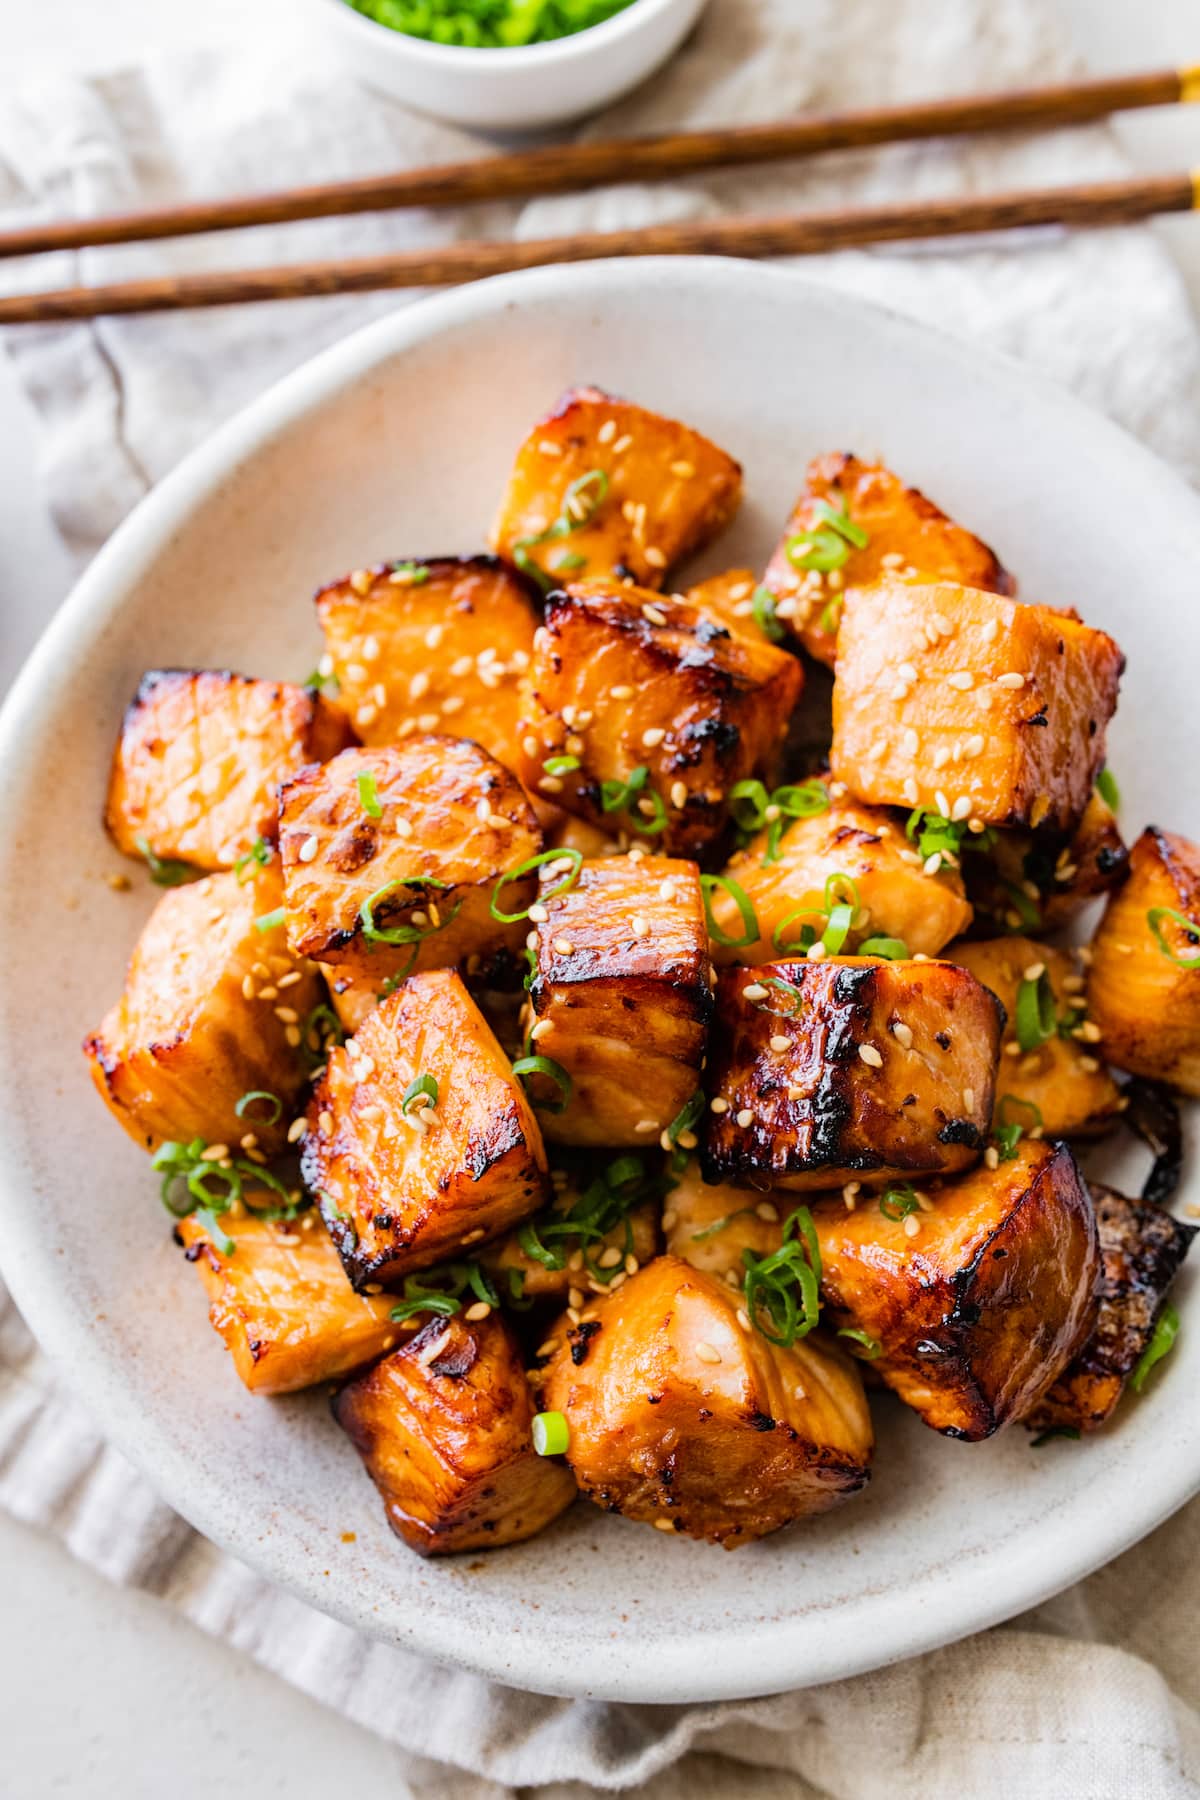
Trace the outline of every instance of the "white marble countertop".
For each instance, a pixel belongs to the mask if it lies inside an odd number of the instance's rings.
[[[200,1800],[200,1796],[300,1799],[342,1789],[362,1800],[392,1800],[403,1791],[402,1761],[388,1746],[257,1668],[247,1657],[209,1639],[158,1601],[107,1585],[47,1538],[0,1515],[0,1792],[17,1800],[67,1795],[93,1800]],[[208,0],[201,8],[164,5],[158,0],[58,0],[57,6],[5,8],[5,70],[69,66],[85,70],[114,66],[153,46],[241,39],[249,29],[285,30],[293,14],[287,0]],[[5,627],[0,639],[0,692],[6,686],[42,619],[65,591],[66,565],[35,492],[28,430],[0,436],[0,601]],[[1044,0],[1059,9],[1094,70],[1149,68],[1200,59],[1200,26],[1193,0],[1162,0],[1154,7],[1133,7],[1128,0]],[[1131,116],[1120,128],[1138,162],[1158,170],[1200,165],[1200,108]],[[1200,221],[1179,218],[1157,225],[1169,239],[1200,307]],[[15,399],[10,371],[0,361],[0,405],[7,419]],[[19,571],[22,605],[12,602]]]

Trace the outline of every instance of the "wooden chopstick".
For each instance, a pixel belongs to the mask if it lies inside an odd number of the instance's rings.
[[[263,194],[181,204],[156,210],[25,226],[0,233],[0,257],[132,242],[296,220],[420,206],[437,207],[467,202],[576,191],[597,185],[759,163],[899,141],[1084,122],[1117,111],[1200,100],[1200,65],[1189,67],[761,124],[533,149],[440,166]]]
[[[786,216],[674,222],[617,232],[593,232],[529,241],[467,242],[374,257],[131,281],[127,283],[0,298],[0,325],[88,318],[110,314],[144,313],[371,290],[449,285],[541,265],[635,256],[714,255],[754,258],[809,254],[879,242],[938,238],[1050,225],[1109,226],[1200,208],[1200,170],[1099,183]]]

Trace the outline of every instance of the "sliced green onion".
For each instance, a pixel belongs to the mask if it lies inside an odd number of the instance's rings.
[[[173,887],[185,884],[199,878],[199,871],[188,864],[181,861],[160,858],[152,849],[146,836],[137,836],[135,840],[135,846],[146,862],[150,878],[154,884],[163,887]]]
[[[261,1090],[252,1090],[243,1094],[235,1104],[236,1117],[243,1118],[249,1106],[256,1101],[266,1101],[274,1109],[270,1114],[256,1121],[272,1127],[282,1117],[283,1105],[279,1097],[269,1091]]]
[[[744,889],[734,880],[724,875],[700,874],[700,882],[708,932],[713,941],[722,947],[743,948],[755,943],[760,935],[755,909]],[[726,933],[713,917],[711,898],[714,892],[723,890],[729,894],[737,908],[742,926],[743,936],[737,937]]]
[[[359,920],[363,939],[369,945],[380,943],[394,946],[418,943],[444,929],[450,924],[461,908],[462,902],[458,902],[447,916],[438,923],[418,928],[411,924],[387,928],[375,925],[374,909],[389,895],[399,889],[432,889],[441,892],[450,891],[450,884],[428,877],[414,876],[398,878],[385,884],[368,897],[360,907]],[[418,897],[407,903],[414,908],[422,904]]]
[[[855,1342],[860,1346],[868,1360],[876,1360],[882,1352],[882,1343],[861,1328],[839,1328],[837,1335]]]
[[[1041,929],[1043,922],[1039,907],[1023,889],[1003,880],[1000,884],[1020,920],[1020,929],[1027,931]]]
[[[1025,1132],[1044,1127],[1044,1121],[1042,1113],[1035,1103],[1007,1092],[997,1102],[992,1134],[1000,1153],[1000,1160],[1010,1160],[1015,1156],[1018,1143]],[[1022,1110],[1031,1116],[1028,1125],[1010,1116],[1014,1110]]]
[[[513,1075],[523,1080],[528,1076],[538,1074],[543,1075],[555,1082],[562,1096],[556,1103],[534,1100],[535,1108],[554,1114],[562,1113],[569,1102],[573,1091],[573,1083],[571,1077],[561,1065],[549,1057],[534,1054],[522,1057],[511,1066]]]
[[[575,551],[568,550],[559,555],[554,564],[555,573],[576,571],[587,567],[588,558]]]
[[[1048,1428],[1030,1441],[1030,1448],[1036,1450],[1057,1439],[1063,1439],[1077,1441],[1081,1438],[1081,1432],[1079,1427],[1067,1425],[1057,1425]]]
[[[910,1183],[891,1183],[880,1196],[878,1202],[879,1209],[884,1217],[894,1222],[900,1222],[919,1209],[919,1205],[915,1191]]]
[[[285,922],[286,912],[285,907],[281,906],[268,913],[257,917],[254,921],[254,929],[261,933],[272,931],[282,926]]]
[[[794,983],[778,976],[759,977],[761,984],[770,989],[775,989],[786,997],[789,1003],[784,1009],[770,1003],[770,996],[750,1002],[758,1009],[779,1017],[795,1017],[803,1004],[804,997],[801,989]]]
[[[523,571],[535,577],[543,587],[547,586],[544,572],[528,552],[534,547],[568,536],[591,522],[609,492],[608,474],[600,469],[593,469],[573,481],[566,490],[558,517],[544,531],[517,540],[514,545],[514,560]]]
[[[236,1252],[236,1243],[224,1230],[219,1221],[217,1214],[210,1208],[198,1208],[193,1215],[196,1221],[207,1234],[218,1254],[228,1257]]]
[[[823,525],[787,538],[785,545],[785,553],[793,568],[804,571],[832,572],[843,567],[850,555],[850,546],[839,531]]]
[[[233,866],[234,872],[240,884],[244,881],[244,872],[251,863],[263,867],[270,861],[273,854],[273,847],[262,837],[258,835],[249,849],[236,859]]]
[[[407,1116],[411,1107],[415,1104],[419,1097],[424,1097],[432,1106],[436,1106],[439,1098],[439,1085],[435,1077],[426,1073],[421,1073],[409,1084],[402,1097],[401,1106],[402,1116]]]
[[[755,1207],[749,1205],[738,1209],[718,1219],[708,1226],[691,1234],[691,1241],[697,1243],[706,1241],[724,1230],[737,1218],[755,1212]]]
[[[1185,970],[1200,968],[1200,925],[1172,908],[1156,907],[1147,912],[1147,922],[1161,954],[1177,966]],[[1180,955],[1168,942],[1162,929],[1163,919],[1169,920],[1183,933],[1187,942],[1198,947],[1191,956]]]
[[[498,909],[497,901],[506,886],[546,864],[567,860],[572,865],[563,879],[540,896],[543,901],[553,898],[574,886],[579,876],[583,860],[582,852],[572,848],[543,851],[528,859],[517,867],[501,876],[493,890],[489,910],[493,919],[508,924],[527,919],[529,911],[528,906],[514,913],[505,913]]]
[[[1095,786],[1097,791],[1103,801],[1114,813],[1120,809],[1120,792],[1117,782],[1109,769],[1104,766],[1096,777]]]
[[[407,577],[409,585],[416,586],[423,585],[429,581],[431,572],[428,566],[411,561],[398,561],[391,564],[392,573]]]
[[[822,927],[826,921],[826,913],[818,906],[796,908],[777,923],[772,934],[772,946],[783,957],[803,956],[817,940],[818,928],[812,924],[802,926],[800,936],[792,941],[785,940],[785,932],[797,919],[816,920]]]
[[[1134,1392],[1140,1393],[1152,1370],[1172,1349],[1180,1331],[1180,1317],[1175,1307],[1168,1303],[1163,1309],[1155,1325],[1152,1337],[1146,1346],[1130,1378],[1130,1385]]]
[[[822,936],[827,952],[832,955],[838,954],[845,944],[861,906],[861,898],[857,884],[843,872],[835,872],[825,882],[824,897],[828,917]],[[847,900],[838,897],[848,887],[851,899]]]
[[[728,797],[731,812],[735,823],[741,831],[751,834],[760,829],[766,820],[766,811],[770,802],[767,789],[761,781],[756,779],[746,779],[736,783],[729,791]]]
[[[1048,973],[1044,968],[1036,980],[1022,979],[1018,987],[1015,1014],[1015,1032],[1020,1049],[1027,1052],[1035,1050],[1055,1034],[1057,1026],[1057,1006]]]
[[[542,765],[543,771],[548,775],[556,777],[577,769],[581,767],[580,759],[576,756],[571,755],[551,756]]]
[[[547,1411],[536,1414],[531,1423],[532,1444],[536,1454],[540,1456],[560,1455],[566,1452],[570,1437],[567,1420],[561,1412]]]
[[[830,635],[836,633],[839,625],[843,601],[842,596],[836,595],[826,602],[819,616],[818,624],[821,631]]]
[[[428,1312],[444,1317],[451,1317],[462,1309],[460,1300],[452,1295],[430,1291],[415,1293],[392,1308],[389,1315],[392,1321],[403,1322],[422,1312]],[[409,1277],[404,1284],[408,1290],[413,1278]]]
[[[382,817],[382,809],[378,798],[376,778],[372,771],[367,770],[359,773],[355,779],[360,802],[365,813],[374,820]]]
[[[626,811],[633,828],[646,835],[656,835],[665,829],[669,821],[664,803],[653,786],[649,784],[649,767],[640,764],[624,782],[612,778],[601,783],[601,806],[605,813],[621,810]],[[646,816],[641,813],[640,803],[643,799],[651,805],[652,813]]]
[[[842,503],[841,510],[836,509],[829,501],[822,499],[816,502],[814,510],[820,518],[855,548],[862,549],[867,547],[870,541],[868,533],[849,516],[845,495],[840,495]]]
[[[705,1111],[705,1096],[702,1090],[698,1089],[666,1128],[666,1135],[670,1143],[674,1145],[682,1133],[692,1130]]]
[[[333,1009],[327,1003],[321,1002],[306,1015],[301,1027],[301,1046],[307,1056],[313,1059],[318,1065],[325,1060],[331,1047],[344,1044],[346,1035],[345,1030]]]
[[[752,615],[755,623],[766,637],[773,642],[782,642],[787,634],[778,617],[775,597],[765,585],[759,585],[754,591],[752,602]]]
[[[752,1324],[768,1342],[789,1348],[818,1324],[820,1310],[819,1285],[821,1274],[821,1257],[815,1228],[808,1207],[798,1207],[790,1214],[783,1227],[783,1240],[778,1251],[761,1258],[748,1249],[743,1249],[745,1307]]]
[[[302,685],[306,688],[318,691],[329,690],[336,694],[339,690],[339,683],[335,673],[324,674],[318,666],[306,679]]]
[[[910,956],[909,948],[904,941],[893,937],[881,936],[869,938],[859,944],[856,954],[866,957],[874,956],[887,960],[908,960]]]

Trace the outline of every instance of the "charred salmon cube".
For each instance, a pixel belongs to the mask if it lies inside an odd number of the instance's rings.
[[[1004,826],[1073,830],[1081,818],[1104,757],[1106,727],[1115,709],[1124,657],[1113,639],[1054,610],[951,584],[885,581],[847,592],[838,640],[838,662],[833,701],[832,771],[863,801],[932,810],[954,820]]]
[[[999,1003],[968,971],[943,962],[848,960],[781,962],[722,972],[706,1079],[711,1108],[704,1125],[701,1168],[708,1181],[803,1191],[835,1186],[857,1178],[880,1180],[961,1170],[977,1160],[989,1128],[1003,1014]]]
[[[1091,900],[1118,887],[1127,877],[1129,856],[1113,809],[1095,788],[1073,835],[1005,831],[995,833],[986,855],[970,856],[963,863],[968,895],[977,913],[976,928],[990,920],[994,930],[1056,930],[1069,924]]]
[[[210,1321],[232,1356],[239,1377],[250,1392],[278,1395],[346,1376],[394,1347],[402,1331],[390,1318],[392,1299],[382,1296],[359,1296],[350,1286],[339,1258],[315,1211],[290,1221],[254,1216],[259,1197],[265,1206],[277,1204],[277,1196],[246,1194],[247,1211],[220,1215],[218,1232],[193,1213],[179,1222],[177,1235],[202,1279],[210,1299]]]
[[[1043,1129],[1048,1137],[1095,1131],[1114,1119],[1120,1109],[1120,1090],[1096,1054],[1099,1030],[1087,1017],[1083,979],[1068,953],[1019,935],[953,945],[946,955],[969,971],[999,998],[1007,1014],[997,1086],[996,1124]]]
[[[259,840],[273,841],[277,832],[279,783],[306,764],[323,762],[356,740],[343,712],[313,689],[217,671],[165,670],[146,673],[126,714],[113,760],[105,814],[106,827],[119,849],[130,855],[185,863],[211,872],[230,868]]]
[[[532,1051],[556,1062],[570,1080],[564,1109],[542,1112],[543,1133],[550,1141],[582,1145],[635,1146],[656,1141],[697,1092],[712,1004],[708,936],[698,870],[694,863],[673,859],[614,857],[581,863],[575,883],[567,888],[561,864],[544,864],[536,922],[536,968],[530,989]],[[562,1104],[551,1088],[546,1097]]]
[[[326,765],[307,768],[285,784],[281,794],[280,846],[290,942],[296,950],[377,989],[403,973],[455,965],[473,955],[484,957],[521,947],[524,923],[501,923],[491,906],[497,883],[541,851],[541,833],[517,778],[479,746],[466,740],[422,735],[391,748],[345,751]],[[531,875],[505,884],[503,912],[516,913],[534,897]]]
[[[946,515],[920,491],[909,486],[882,464],[864,462],[851,454],[831,453],[814,459],[808,467],[805,483],[762,581],[774,598],[776,615],[818,661],[834,666],[843,593],[848,586],[865,586],[881,579],[927,578],[1007,595],[1016,593],[1016,583],[986,544]]]
[[[514,1544],[535,1535],[568,1507],[576,1497],[575,1483],[562,1461],[535,1453],[530,1435],[535,1408],[517,1344],[503,1320],[496,1314],[471,1323],[461,1315],[434,1319],[372,1369],[341,1389],[333,1401],[334,1416],[359,1452],[381,1496],[390,1527],[410,1548],[426,1556]]]
[[[1023,1140],[1012,1158],[926,1190],[922,1209],[911,1194],[891,1189],[877,1200],[860,1195],[852,1211],[839,1196],[821,1198],[812,1205],[822,1263],[821,1292],[832,1321],[878,1347],[872,1368],[930,1426],[952,1437],[979,1440],[1029,1413],[1077,1355],[1094,1326],[1100,1259],[1095,1215],[1087,1189],[1067,1145]]]
[[[732,457],[691,428],[591,387],[567,391],[553,414],[539,422],[519,450],[493,531],[493,548],[520,568],[536,573],[545,588],[569,575],[612,576],[649,588],[660,588],[671,566],[705,546],[731,519],[741,499],[741,467]]]
[[[598,1308],[597,1316],[568,1330],[544,1371],[543,1405],[565,1416],[570,1434],[565,1455],[581,1490],[606,1510],[731,1549],[830,1508],[866,1485],[873,1446],[871,1422],[857,1369],[843,1354],[811,1335],[788,1347],[772,1344],[747,1322],[739,1293],[674,1256],[663,1256],[638,1272]]]
[[[773,772],[803,679],[797,660],[764,639],[733,633],[683,599],[600,581],[582,582],[548,596],[544,622],[536,633],[519,772],[530,790],[609,830],[622,830],[673,855],[699,856],[726,826],[729,790],[737,781]]]
[[[716,962],[764,963],[820,939],[831,906],[840,899],[853,905],[854,915],[844,946],[848,952],[878,937],[899,941],[911,955],[935,956],[970,924],[972,912],[959,871],[945,864],[928,873],[896,816],[885,809],[863,805],[842,793],[820,811],[790,821],[786,815],[763,826],[730,861],[725,873],[739,885],[752,906],[757,936],[748,944],[733,896],[723,888],[715,891],[709,904],[723,935],[734,942],[713,948]],[[812,783],[806,791],[819,797],[822,784]]]
[[[339,697],[364,745],[392,745],[415,733],[441,732],[472,739],[509,767],[516,756],[521,680],[528,668],[538,615],[531,583],[497,558],[479,556],[386,564],[358,571],[320,591],[315,599],[331,671],[339,683]]]
[[[301,1166],[308,1189],[320,1199],[323,1216],[356,1290],[377,1282],[392,1288],[408,1273],[463,1254],[463,1249],[499,1236],[549,1198],[546,1158],[538,1123],[504,1053],[455,970],[432,970],[411,977],[370,1013],[356,1034],[332,1051],[309,1105]]]
[[[692,1158],[675,1182],[663,1208],[662,1223],[668,1253],[742,1291],[745,1271],[744,1250],[761,1259],[779,1250],[782,1240],[782,1224],[796,1203],[789,1194],[761,1195],[723,1184],[711,1184],[703,1181],[697,1160]]]
[[[1099,1031],[1105,1056],[1119,1067],[1200,1097],[1200,846],[1179,835],[1149,826],[1131,849],[1128,882],[1110,898],[1094,940],[1087,992],[1090,1018]]]
[[[1133,1200],[1094,1182],[1089,1184],[1097,1219],[1102,1266],[1098,1287],[1098,1312],[1094,1329],[1076,1356],[1024,1421],[1033,1430],[1065,1428],[1086,1432],[1099,1428],[1111,1416],[1150,1341],[1172,1284],[1196,1234],[1197,1227],[1176,1220],[1160,1206]]]
[[[303,1022],[323,997],[319,976],[290,951],[283,925],[279,873],[272,863],[243,884],[231,873],[214,875],[164,893],[144,927],[129,964],[122,998],[83,1044],[98,1091],[129,1135],[149,1150],[168,1140],[234,1146],[253,1131],[256,1149],[270,1156],[281,1149],[307,1077],[301,1042]],[[237,1111],[245,1095],[262,1093],[277,1099],[278,1108],[260,1104]]]

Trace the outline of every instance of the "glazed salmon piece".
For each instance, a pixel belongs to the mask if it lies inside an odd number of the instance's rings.
[[[817,457],[808,467],[805,483],[762,580],[775,599],[777,615],[813,657],[831,667],[835,666],[842,599],[846,587],[868,585],[882,578],[907,579],[922,577],[1006,595],[1016,594],[1016,583],[986,544],[946,515],[920,491],[907,485],[887,467],[838,452]],[[830,524],[830,516],[849,519],[850,538]],[[838,567],[824,570],[817,565],[842,557]]]
[[[574,1480],[559,1459],[537,1455],[530,1440],[534,1406],[517,1343],[496,1313],[473,1323],[458,1315],[430,1320],[418,1333],[364,1375],[342,1388],[333,1401],[334,1416],[359,1452],[383,1500],[389,1526],[411,1549],[428,1556],[514,1544],[535,1535],[566,1509],[577,1496]]]
[[[317,1213],[308,1211],[292,1221],[261,1218],[240,1210],[220,1215],[218,1233],[194,1214],[180,1220],[176,1234],[202,1279],[210,1300],[209,1319],[233,1358],[237,1373],[249,1391],[264,1394],[287,1393],[345,1376],[393,1348],[404,1329],[391,1320],[392,1297],[356,1295]],[[278,1196],[246,1194],[247,1205],[276,1206]]]
[[[1096,1054],[1098,1031],[1086,1015],[1082,980],[1071,957],[1062,951],[1018,935],[950,946],[946,957],[964,967],[999,998],[1007,1014],[997,1086],[995,1123],[1019,1124],[1026,1131],[1039,1124],[1048,1137],[1097,1131],[1115,1119],[1120,1109],[1120,1090]],[[1039,1043],[1027,1032],[1028,1048],[1023,1048],[1018,1035],[1021,988],[1030,1020],[1037,1022],[1036,991],[1040,990],[1047,1009],[1038,1029]]]
[[[301,1163],[305,1181],[318,1202],[354,1287],[361,1292],[369,1282],[398,1287],[406,1274],[461,1255],[473,1245],[498,1237],[549,1200],[547,1161],[537,1120],[511,1065],[455,970],[431,970],[411,977],[370,1013],[357,1033],[332,1051],[310,1102]]]
[[[554,1060],[570,1080],[565,1109],[541,1112],[543,1132],[551,1142],[615,1147],[654,1144],[698,1090],[712,1004],[708,936],[698,870],[694,863],[672,859],[613,857],[581,864],[574,884],[564,890],[562,864],[544,864],[536,916],[536,966],[529,992],[531,1051]],[[534,1088],[538,1097],[557,1107],[562,1096],[549,1077],[538,1077]]]
[[[307,1067],[300,1044],[303,1021],[324,996],[317,974],[289,950],[281,914],[282,888],[274,862],[243,883],[232,873],[216,874],[164,893],[142,931],[130,961],[123,996],[84,1045],[96,1087],[120,1123],[138,1143],[152,1150],[165,1141],[236,1145],[253,1128],[258,1148],[269,1155],[280,1151],[306,1080]],[[281,1105],[274,1120],[265,1105],[244,1119],[235,1110],[242,1097],[255,1091],[275,1096]]]
[[[963,865],[968,895],[977,913],[977,928],[990,922],[994,930],[1056,930],[1069,924],[1091,900],[1120,886],[1128,874],[1129,855],[1112,808],[1094,788],[1075,832],[1065,842],[1060,835],[1014,831],[998,832],[986,855],[970,856]]]
[[[317,593],[316,606],[332,674],[338,681],[340,698],[364,745],[392,745],[413,734],[444,733],[473,739],[510,768],[516,755],[521,679],[528,668],[538,615],[531,583],[497,558],[481,556],[386,564],[356,571]]]
[[[1079,1352],[1023,1422],[1036,1431],[1066,1427],[1085,1433],[1101,1427],[1112,1414],[1152,1337],[1171,1288],[1198,1228],[1175,1219],[1160,1206],[1138,1202],[1094,1182],[1089,1184],[1097,1219],[1102,1262],[1095,1327]]]
[[[991,1119],[1002,1018],[1000,1004],[969,972],[945,962],[847,960],[780,962],[722,972],[718,982],[716,1016],[705,1079],[711,1105],[703,1129],[701,1168],[706,1180],[756,1188],[807,1191],[865,1178],[871,1182],[964,1169],[978,1159]]]
[[[797,1203],[789,1194],[760,1194],[720,1183],[712,1184],[703,1180],[697,1160],[692,1158],[674,1184],[663,1208],[662,1222],[668,1253],[717,1278],[741,1292],[745,1270],[743,1252],[748,1250],[756,1257],[769,1256],[779,1249],[782,1241],[782,1223]]]
[[[832,1323],[858,1332],[873,1352],[873,1369],[930,1427],[955,1437],[978,1440],[1027,1415],[1079,1352],[1095,1325],[1100,1258],[1095,1213],[1086,1187],[1068,1147],[1025,1139],[1010,1159],[922,1189],[927,1210],[900,1188],[876,1198],[860,1195],[851,1211],[840,1196],[823,1197],[812,1205],[822,1264],[821,1293]]]
[[[541,851],[541,833],[518,779],[479,746],[464,739],[421,735],[393,748],[346,751],[324,766],[307,768],[284,785],[281,795],[280,843],[289,936],[295,949],[378,991],[401,973],[448,966],[521,948],[526,928],[521,921],[506,925],[494,916],[491,903],[498,881]],[[514,912],[533,899],[533,875],[505,886],[503,911]]]
[[[601,581],[587,581],[551,593],[535,641],[518,772],[530,790],[603,828],[619,829],[671,855],[700,856],[720,836],[727,822],[729,789],[743,778],[773,774],[803,679],[798,661],[763,638],[733,633],[686,601]]]
[[[832,900],[853,898],[846,878],[858,893],[854,921],[844,946],[848,953],[873,937],[900,940],[911,954],[935,956],[970,924],[972,912],[959,871],[944,865],[930,874],[905,834],[903,821],[886,809],[865,806],[842,792],[822,812],[788,821],[778,838],[768,823],[729,862],[724,873],[738,884],[751,904],[757,934],[752,942],[713,947],[716,962],[753,964],[770,961],[799,944],[806,924],[819,938],[828,912],[826,884],[839,876]],[[733,896],[720,890],[711,899],[712,914],[726,937],[737,940],[746,937]]]
[[[112,765],[104,822],[117,847],[129,855],[180,861],[205,870],[229,869],[260,839],[273,841],[277,832],[279,783],[306,764],[323,762],[356,740],[343,711],[312,689],[217,671],[161,670],[146,673],[126,714]]]
[[[1090,1017],[1101,1034],[1104,1055],[1119,1067],[1200,1097],[1200,847],[1182,836],[1148,826],[1131,850],[1128,882],[1111,896],[1093,942],[1087,996]]]
[[[870,803],[917,807],[965,822],[1071,832],[1082,817],[1104,757],[1106,727],[1115,709],[1124,656],[1111,638],[1053,610],[946,583],[891,582],[848,591],[840,628],[833,708],[832,771],[859,798]]]
[[[538,423],[518,452],[492,535],[493,549],[519,567],[537,571],[544,587],[564,578],[614,576],[651,589],[661,587],[671,566],[705,546],[729,523],[741,501],[741,466],[717,446],[687,426],[589,387],[568,390],[552,414]]]
[[[642,1269],[576,1327],[567,1327],[544,1373],[543,1405],[566,1416],[570,1434],[566,1457],[581,1490],[606,1510],[731,1549],[832,1507],[862,1489],[869,1475],[874,1433],[855,1364],[813,1334],[788,1347],[774,1345],[747,1323],[739,1293],[673,1256],[663,1256]]]

